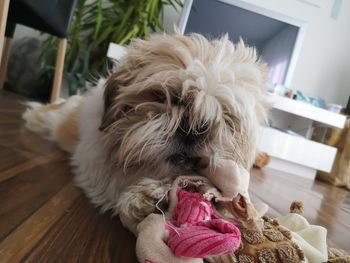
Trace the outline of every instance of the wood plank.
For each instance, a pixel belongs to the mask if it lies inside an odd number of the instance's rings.
[[[0,161],[1,159],[0,166],[0,173],[15,166],[22,164],[24,162],[36,157],[36,155],[13,148],[7,147],[2,147],[4,146],[0,147]]]
[[[67,209],[73,204],[81,193],[76,187],[71,184],[69,184],[52,198],[42,207],[23,223],[12,233],[3,240],[0,244],[0,256],[1,262],[7,262],[11,263],[18,262],[29,252],[54,224],[61,216],[65,214]]]
[[[0,241],[4,238],[43,205],[59,191],[72,180],[72,175],[66,161],[56,161],[50,163],[44,164],[30,170],[28,170],[0,184],[0,198],[1,202],[0,211]]]
[[[14,166],[4,171],[0,171],[0,182],[4,181],[12,177],[41,165],[52,162],[58,160],[64,160],[66,159],[65,155],[61,152],[60,151],[58,152],[54,152],[44,156],[39,156],[21,163],[16,166]]]
[[[127,230],[122,226],[118,218],[112,218],[109,213],[99,214],[99,211],[91,205],[86,197],[82,196],[69,210],[50,230],[25,258],[21,262],[28,262],[38,263],[51,262],[52,259],[60,259],[59,262],[125,262],[132,263],[137,261],[135,253],[135,237]]]
[[[14,124],[10,126],[10,124],[6,124],[7,127],[13,127],[10,129],[16,128],[17,125],[18,132],[1,134],[2,125],[0,123],[0,147],[2,146],[16,148],[20,150],[30,152],[34,154],[42,155],[46,155],[51,153],[54,151],[58,151],[60,150],[54,143],[42,138],[42,137],[29,131],[24,128],[22,122],[20,127],[19,124]]]

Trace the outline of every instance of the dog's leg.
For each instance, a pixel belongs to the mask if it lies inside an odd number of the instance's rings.
[[[159,180],[145,178],[136,184],[128,187],[121,195],[117,205],[117,211],[119,214],[122,224],[137,236],[136,228],[139,223],[150,214],[156,212],[161,213],[160,209],[165,213],[165,208],[161,207],[168,201],[167,193],[171,186],[169,179]],[[157,205],[158,201],[160,203]]]

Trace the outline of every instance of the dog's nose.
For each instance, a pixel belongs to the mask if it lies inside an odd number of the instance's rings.
[[[176,153],[172,155],[168,158],[168,160],[171,164],[175,166],[179,166],[183,167],[184,166],[188,166],[191,162],[190,158],[184,153]]]
[[[183,153],[178,153],[171,155],[168,159],[168,160],[172,165],[181,167],[186,169],[195,170],[199,171],[200,170],[207,168],[209,164],[209,158],[205,157],[196,157],[188,156],[187,154]]]
[[[209,158],[207,157],[197,157],[195,158],[194,159],[194,164],[196,168],[196,169],[200,170],[205,169],[209,166],[210,162]]]

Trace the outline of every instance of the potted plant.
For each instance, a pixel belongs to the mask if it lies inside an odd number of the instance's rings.
[[[122,45],[128,44],[132,38],[146,38],[151,32],[158,31],[163,31],[162,18],[163,20],[163,9],[165,5],[171,5],[176,9],[183,4],[181,0],[89,0],[78,0],[73,20],[70,24],[68,46],[65,63],[65,74],[68,78],[69,88],[69,95],[77,94],[78,89],[86,87],[86,81],[92,78],[93,75],[105,71],[104,69],[108,67],[108,63],[106,59],[106,53],[109,43],[112,42]],[[57,38],[50,36],[44,41],[43,51],[41,55],[42,65],[49,71],[53,70],[57,44]]]

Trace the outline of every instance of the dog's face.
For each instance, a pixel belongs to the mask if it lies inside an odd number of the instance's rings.
[[[265,67],[258,61],[254,50],[246,47],[241,43],[235,46],[225,37],[211,42],[199,35],[181,36],[156,35],[145,41],[139,40],[134,41],[127,55],[115,73],[111,74],[107,80],[105,92],[105,110],[100,130],[105,133],[106,144],[112,161],[126,169],[144,169],[145,167],[163,171],[174,176],[193,173],[209,165],[214,167],[218,159],[231,159],[247,168],[251,165],[255,155],[256,135],[259,123],[265,119],[265,92],[263,87],[265,80]]]

